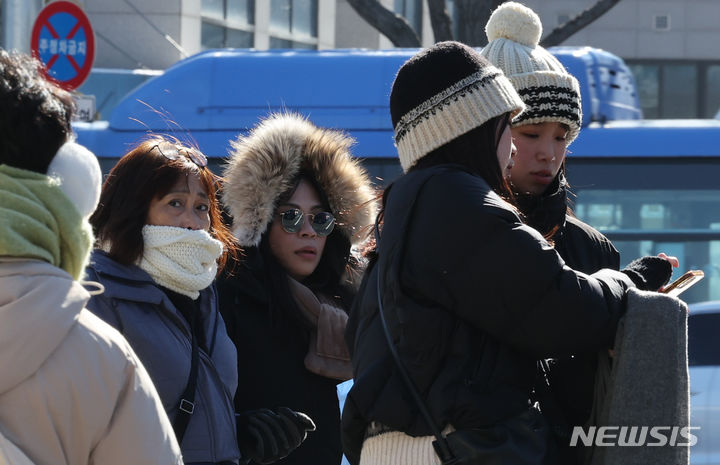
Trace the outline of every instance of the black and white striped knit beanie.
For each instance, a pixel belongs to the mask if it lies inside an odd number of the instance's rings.
[[[419,52],[402,65],[395,78],[390,97],[390,107],[396,145],[403,170],[407,172],[420,158],[445,144],[479,126],[491,119],[509,112],[515,114],[521,112],[525,106],[513,86],[498,68],[493,66],[475,50],[458,42],[449,41],[440,43]]]
[[[501,69],[516,88],[527,108],[523,114],[512,122],[512,127],[547,122],[559,122],[569,126],[568,144],[576,138],[580,130],[582,118],[580,91],[577,79],[568,73],[561,63],[538,43],[542,34],[542,25],[538,16],[533,10],[517,2],[506,2],[499,6],[492,14],[485,28],[489,43],[480,53],[494,65]]]

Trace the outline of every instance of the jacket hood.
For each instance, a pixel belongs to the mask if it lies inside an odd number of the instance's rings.
[[[0,394],[13,388],[35,373],[62,342],[75,323],[90,297],[87,291],[66,272],[43,261],[11,259],[3,259],[0,263],[0,364],[2,371],[0,378]]]
[[[373,189],[368,175],[357,159],[352,157],[349,151],[354,139],[338,131],[319,128],[301,116],[294,114],[273,114],[259,124],[246,136],[239,136],[231,145],[229,161],[224,171],[223,202],[233,218],[233,232],[242,247],[257,246],[272,220],[278,197],[289,188],[297,174],[302,170],[312,175],[328,199],[330,208],[337,219],[337,228],[354,244],[362,242],[369,231],[368,226],[374,224],[376,209]]]

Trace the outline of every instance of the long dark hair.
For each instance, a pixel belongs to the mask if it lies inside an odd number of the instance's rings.
[[[142,142],[120,159],[111,171],[103,185],[98,207],[89,220],[92,226],[98,246],[109,245],[109,256],[119,263],[127,265],[136,263],[142,255],[144,247],[142,229],[146,222],[151,200],[163,197],[183,177],[196,174],[207,193],[209,202],[210,234],[223,243],[225,252],[218,261],[218,270],[222,270],[229,256],[235,256],[238,249],[234,238],[222,220],[217,198],[217,178],[207,167],[200,167],[187,156],[176,156],[194,150],[176,141],[158,135]],[[167,154],[176,159],[170,159],[162,154]]]
[[[511,113],[506,113],[492,119],[436,149],[419,159],[408,172],[414,171],[442,164],[455,164],[461,166],[472,174],[482,177],[495,192],[515,207],[514,196],[508,182],[503,175],[497,159],[497,151],[501,136],[510,123]],[[382,226],[387,199],[392,188],[392,183],[384,189],[381,197],[380,208],[377,218],[378,227]],[[363,254],[372,264],[377,257],[377,245],[375,237],[365,247]]]
[[[352,280],[358,273],[358,263],[351,253],[351,241],[336,227],[326,240],[322,256],[315,270],[302,283],[315,292],[332,299],[337,305],[348,310],[355,294]],[[274,256],[269,243],[269,233],[272,222],[262,236],[257,250],[263,272],[262,278],[265,282],[272,321],[308,329],[309,325],[301,313],[290,291],[287,272]],[[317,192],[324,208],[329,209],[329,203],[326,195],[314,177],[306,172],[300,172],[293,181],[290,188],[279,196],[276,205],[281,205],[290,199],[302,180],[308,182]],[[331,212],[336,216],[338,212]]]
[[[482,177],[497,194],[512,203],[513,194],[509,185],[503,174],[498,162],[496,153],[500,142],[500,137],[510,121],[510,113],[505,113],[488,121],[425,155],[411,168],[408,172],[441,164],[456,164],[463,167],[473,174]]]

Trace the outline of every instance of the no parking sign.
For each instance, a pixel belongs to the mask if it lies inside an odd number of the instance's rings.
[[[46,76],[68,90],[72,90],[80,86],[89,75],[94,58],[95,47],[94,40],[94,35],[88,19],[80,7],[69,1],[60,0],[47,5],[39,14],[34,24],[31,37],[31,53],[44,64]]]

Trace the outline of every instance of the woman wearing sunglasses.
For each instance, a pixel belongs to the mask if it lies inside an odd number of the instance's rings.
[[[237,410],[255,409],[263,405],[284,405],[309,413],[318,428],[302,446],[280,463],[288,464],[338,465],[341,461],[340,418],[336,388],[337,383],[352,376],[344,336],[346,313],[354,296],[352,278],[357,266],[350,247],[361,242],[364,228],[373,222],[373,194],[368,176],[348,151],[353,141],[339,132],[318,128],[298,115],[279,114],[270,116],[244,137],[232,142],[231,156],[224,174],[223,202],[233,219],[232,231],[244,250],[243,260],[219,283],[220,307],[230,335],[238,350],[238,371],[241,379],[235,399]]]
[[[266,463],[285,455],[301,442],[312,423],[307,417],[286,408],[234,414],[233,399],[237,383],[236,350],[226,333],[217,305],[217,298],[213,283],[217,273],[236,249],[235,241],[222,222],[216,195],[216,178],[207,167],[207,159],[199,151],[169,139],[155,137],[141,143],[122,158],[111,171],[103,186],[99,206],[90,219],[97,239],[97,246],[87,270],[88,278],[104,285],[104,293],[93,297],[88,304],[89,309],[120,331],[130,343],[150,374],[173,426],[186,464],[234,464],[253,457]]]

